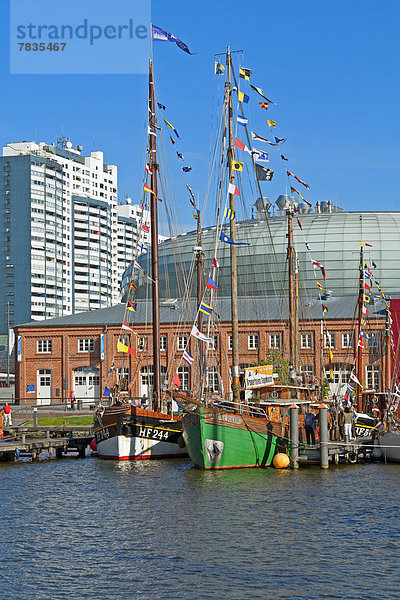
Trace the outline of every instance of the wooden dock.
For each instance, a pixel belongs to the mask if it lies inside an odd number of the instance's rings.
[[[374,441],[372,437],[364,437],[355,439],[348,443],[337,441],[329,441],[327,447],[329,464],[335,464],[356,463],[365,462],[373,459]],[[299,465],[319,465],[321,462],[321,444],[313,446],[299,446],[299,454],[298,459]]]
[[[49,458],[61,458],[66,455],[72,453],[78,454],[80,458],[86,457],[86,450],[93,438],[92,428],[85,426],[59,426],[55,427],[41,426],[18,426],[9,428],[10,439],[5,438],[0,443],[0,461],[6,462],[15,460],[21,457],[31,457],[32,461],[39,460],[42,454],[46,453]]]

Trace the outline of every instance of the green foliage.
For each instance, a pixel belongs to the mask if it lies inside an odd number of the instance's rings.
[[[82,416],[66,417],[68,416],[58,417],[38,418],[37,424],[40,426],[60,426],[64,425],[64,423],[68,426],[76,425],[77,426],[91,426],[93,423],[93,416]],[[33,425],[33,419],[24,424],[29,425]]]

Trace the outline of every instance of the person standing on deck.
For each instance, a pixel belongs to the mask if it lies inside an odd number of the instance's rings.
[[[11,408],[7,401],[3,407],[4,420],[3,427],[12,426],[11,409]]]
[[[304,424],[306,435],[307,444],[310,445],[310,444],[315,445],[315,437],[314,426],[315,414],[311,406],[309,404],[305,417]]]

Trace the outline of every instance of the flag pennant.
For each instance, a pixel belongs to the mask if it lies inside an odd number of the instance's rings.
[[[211,315],[212,311],[213,311],[212,307],[203,302],[200,304],[199,311],[207,315]]]
[[[244,163],[242,162],[237,161],[233,161],[232,165],[232,169],[234,170],[241,171],[239,172],[243,171],[243,167]]]
[[[237,118],[237,123],[243,126],[246,126],[248,123],[248,119],[243,116],[238,115]]]
[[[209,277],[206,284],[206,287],[210,289],[217,290],[218,290],[218,287],[216,282],[210,277]]]
[[[252,131],[251,132],[251,137],[252,139],[257,141],[269,143],[269,144],[273,145],[275,145],[266,138]]]
[[[326,280],[325,271],[324,266],[320,263],[316,261],[312,261],[312,265],[314,269],[318,267],[322,270],[321,271],[324,281]]]
[[[196,219],[197,221],[198,217],[197,213],[193,212],[193,216],[195,220]]]
[[[147,173],[152,174],[152,170],[148,164],[146,164],[145,168],[146,172],[149,172]]]
[[[153,195],[157,200],[161,202],[163,200],[159,198],[158,198],[153,190],[146,184],[144,184],[144,191],[146,191]]]
[[[262,109],[266,109],[267,110],[269,105],[268,102],[259,102],[259,104]]]
[[[370,285],[368,285],[365,281],[364,283],[364,289],[368,291],[372,290],[371,289]],[[379,287],[378,288],[379,290]]]
[[[221,75],[223,74],[225,70],[225,66],[220,63],[221,62],[215,61],[215,74],[217,75]]]
[[[358,244],[362,246],[372,247],[372,244],[367,243],[362,240],[360,240],[362,241]]]
[[[257,93],[267,102],[275,105],[276,106],[277,104],[271,100],[266,97],[262,89],[257,87],[250,84],[250,87]]]
[[[287,175],[290,176],[294,177],[296,180],[304,186],[305,186],[308,191],[310,188],[310,186],[308,184],[304,182],[294,174],[287,170]]]
[[[324,304],[322,304],[323,313],[328,312],[328,307]]]
[[[165,119],[164,120],[165,124],[169,126],[173,131],[175,135],[179,140],[180,138],[180,137],[177,131],[172,124]]]
[[[144,272],[144,270],[141,266],[136,260],[134,263],[134,268],[136,268]]]
[[[141,229],[142,230],[145,232],[149,232],[149,226],[143,223],[142,222]]]
[[[236,195],[240,195],[239,189],[233,184],[235,183],[230,183],[228,187],[228,193],[231,194]]]
[[[249,101],[249,96],[246,94],[240,91],[238,91],[238,98],[239,102],[248,103]]]
[[[249,80],[253,70],[246,68],[243,67],[239,69],[239,74],[240,78],[242,78],[248,81]]]
[[[237,245],[250,246],[250,243],[240,242],[235,242],[233,239],[222,232],[221,233],[219,237],[220,241],[233,245]]]
[[[369,315],[369,311],[368,308],[363,305],[362,310],[362,312],[368,316]]]
[[[116,370],[115,365],[115,364],[113,361],[110,366],[110,370],[109,371],[110,373],[115,371]]]
[[[225,207],[224,216],[230,220],[236,219],[235,218],[235,212],[227,207]]]
[[[103,394],[101,394],[105,397],[109,397],[111,396],[111,392],[109,388],[106,386],[104,389]]]
[[[272,120],[267,120],[267,123],[269,127],[273,127],[276,128],[276,122]]]
[[[187,45],[182,41],[174,35],[169,33],[162,29],[152,24],[152,41],[165,41],[174,42],[180,49],[189,54],[192,55]]]
[[[364,348],[364,345],[362,341],[360,340],[358,340],[358,347]]]
[[[304,198],[298,190],[293,187],[290,188],[292,193],[295,192],[299,195],[299,196],[307,205],[312,206],[312,204]]]
[[[172,137],[170,134],[170,139],[172,144],[174,145],[176,142]]]
[[[217,268],[219,268],[219,264],[217,259],[216,256],[213,260],[213,261],[212,265]]]
[[[117,344],[117,351],[120,352],[126,353],[135,357],[137,357],[136,353],[134,349],[126,345],[119,341]]]
[[[178,374],[176,372],[172,380],[172,383],[177,386],[178,389],[181,385],[181,380]]]
[[[193,327],[191,331],[191,335],[196,338],[201,340],[202,341],[210,343],[214,348],[214,343],[212,338],[210,337],[208,337],[201,332],[199,330],[194,324]]]
[[[305,245],[307,250],[310,251],[310,246],[308,242],[306,241],[305,240]]]
[[[368,335],[364,333],[365,332],[361,330],[360,332],[360,336],[367,340],[369,340],[369,339]]]
[[[186,350],[185,350],[182,356],[182,360],[186,361],[189,365],[192,365],[194,361],[194,359],[192,355]]]
[[[278,145],[285,142],[287,138],[279,138],[274,136],[274,138],[276,145]]]
[[[300,219],[297,219],[297,222],[300,229],[302,230],[302,225]]]
[[[242,142],[237,138],[235,138],[235,144],[234,142],[235,147],[236,147],[244,151],[250,152],[249,151],[249,150],[243,142]]]
[[[158,102],[157,103],[157,104],[159,108],[159,109],[164,110],[166,109],[166,106]]]
[[[185,173],[191,172],[192,171],[192,167],[187,166],[183,166],[185,167],[182,167],[182,171]]]
[[[288,158],[287,158],[283,155],[282,154],[280,155],[282,160],[284,161],[288,161]]]
[[[183,153],[182,155],[181,153],[177,151],[176,153],[179,159],[180,158],[181,160],[185,160],[184,159]]]
[[[350,375],[350,379],[356,383],[357,385],[363,389],[363,387],[362,385],[355,375],[353,371],[352,371]]]
[[[132,312],[136,312],[137,308],[137,303],[134,303],[130,301],[128,301],[127,306],[127,310],[128,310]]]
[[[370,303],[371,299],[369,295],[365,294],[364,295],[364,300],[367,304]]]
[[[252,148],[251,154],[253,158],[254,161],[263,162],[269,162],[269,156],[267,152],[264,152],[255,148]]]
[[[123,322],[121,326],[121,328],[135,334],[136,335],[138,335],[134,329],[125,322]]]
[[[372,268],[376,269],[377,267],[376,263],[373,261],[371,263]]]
[[[137,290],[137,286],[132,282],[130,284],[130,289]]]
[[[318,281],[317,284],[318,289],[322,291],[323,289],[324,291],[324,288]]]
[[[268,181],[272,180],[274,172],[272,169],[270,169],[258,164],[255,164],[255,171],[256,179],[259,181]]]

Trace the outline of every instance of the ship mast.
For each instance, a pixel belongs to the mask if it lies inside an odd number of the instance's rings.
[[[235,218],[230,221],[230,236],[234,242],[230,246],[231,270],[231,308],[232,330],[232,381],[233,403],[240,403],[239,357],[238,315],[237,269],[237,261],[235,241],[236,241],[236,231]],[[226,83],[228,95],[228,155],[229,183],[235,184],[235,172],[233,165],[235,158],[235,154],[233,140],[233,114],[232,99],[231,76],[231,58],[230,47],[228,47],[226,57],[227,79]],[[229,194],[230,209],[235,213],[235,194]]]
[[[149,134],[149,142],[151,178],[151,188],[155,194],[151,194],[150,202],[151,224],[151,241],[152,277],[153,281],[152,286],[153,345],[153,375],[154,379],[153,390],[153,410],[156,411],[160,408],[161,393],[160,341],[159,297],[159,267],[158,244],[158,234],[157,197],[158,193],[157,186],[157,173],[158,167],[156,155],[156,135]],[[149,62],[149,107],[150,111],[149,122],[149,131],[156,133],[155,120],[155,108],[154,91],[153,68],[152,59]]]
[[[392,352],[391,343],[391,338],[390,331],[391,331],[389,310],[387,307],[386,312],[385,335],[385,391],[388,392],[391,386],[391,350]]]
[[[364,297],[364,252],[362,244],[361,246],[360,253],[359,276],[359,285],[358,308],[358,333],[357,340],[360,340],[360,336],[362,328]],[[362,346],[357,343],[355,349],[355,354],[357,357],[357,377],[359,382],[362,383]],[[361,388],[358,384],[357,391],[357,411],[362,413],[362,397]]]
[[[288,267],[289,300],[289,361],[291,366],[297,373],[296,354],[296,322],[295,315],[296,311],[295,296],[294,271],[294,257],[293,234],[293,224],[292,220],[293,214],[293,208],[290,206],[287,211],[288,223],[288,231],[287,235],[288,241],[287,251]]]
[[[202,278],[203,272],[202,245],[201,227],[200,214],[200,210],[197,209],[196,213],[197,215],[197,236],[196,257],[197,279],[197,297],[198,319],[198,327],[199,331],[202,331],[202,313],[199,309],[202,301],[203,291],[203,282]],[[203,341],[198,340],[198,354],[200,379],[203,379],[204,364]],[[201,386],[201,380],[199,383],[199,389]]]

